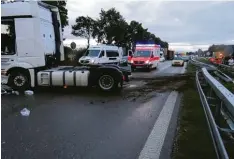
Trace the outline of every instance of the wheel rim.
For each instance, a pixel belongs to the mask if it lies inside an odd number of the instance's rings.
[[[104,75],[100,77],[99,82],[99,86],[104,90],[108,90],[112,88],[114,84],[114,79],[109,75]]]
[[[18,87],[19,87],[23,86],[26,82],[26,80],[24,76],[20,75],[19,75],[15,77],[14,80],[14,84]]]

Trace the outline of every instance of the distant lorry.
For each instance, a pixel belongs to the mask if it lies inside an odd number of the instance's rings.
[[[163,55],[165,58],[166,59],[168,51],[168,49],[166,48],[161,48],[161,50],[163,53]]]
[[[122,88],[123,83],[126,79],[126,71],[116,65],[97,65],[77,67],[78,66],[58,66],[60,61],[64,61],[64,50],[60,17],[58,8],[39,1],[18,1],[16,2],[4,2],[1,6],[1,38],[2,43],[1,50],[1,75],[7,78],[7,82],[13,89],[20,90],[24,90],[38,86],[48,86],[46,87],[57,86],[61,87],[68,86],[82,86],[86,87],[91,86],[98,86],[101,90],[106,91],[116,90],[119,86]]]
[[[173,60],[175,52],[172,50],[168,50],[167,53],[167,60]]]

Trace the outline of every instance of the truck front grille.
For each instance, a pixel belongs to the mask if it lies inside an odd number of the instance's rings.
[[[89,60],[81,60],[81,63],[89,63]]]
[[[144,61],[134,61],[134,64],[144,64]]]

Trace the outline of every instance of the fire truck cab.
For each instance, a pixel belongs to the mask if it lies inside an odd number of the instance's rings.
[[[209,59],[210,61],[211,62],[215,64],[222,64],[223,60],[225,56],[224,57],[224,52],[214,52],[213,55],[213,57]]]
[[[131,62],[132,70],[140,68],[144,68],[149,70],[149,71],[154,68],[157,68],[158,64],[160,61],[160,45],[152,44],[137,44],[136,47],[135,51],[131,59]]]

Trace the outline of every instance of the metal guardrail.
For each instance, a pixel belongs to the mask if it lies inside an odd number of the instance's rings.
[[[202,68],[203,67],[204,67],[215,70],[214,74],[224,81],[227,82],[233,82],[233,79],[229,77],[229,76],[222,72],[216,67],[214,65],[208,64],[198,61],[194,59],[192,59],[192,64],[197,66],[198,67]],[[224,66],[226,66],[225,64]]]
[[[223,80],[223,81],[228,82],[233,82],[233,79],[228,76],[224,73],[219,70],[218,70],[214,72],[216,75],[217,76]]]
[[[203,107],[207,121],[212,139],[216,154],[218,159],[229,159],[228,154],[225,148],[223,140],[220,134],[220,132],[230,133],[234,133],[234,95],[220,83],[208,72],[206,68],[202,68],[201,71],[197,71],[196,74],[196,83],[199,94]],[[208,92],[208,96],[206,96],[201,86],[202,80],[198,78],[200,77],[199,74],[200,74],[204,75],[202,76],[206,84],[206,86],[210,86],[210,91]],[[230,128],[220,128],[220,121],[222,116],[224,120],[225,120],[229,127]],[[216,102],[217,100],[221,103],[216,103],[215,108],[215,113],[212,113],[211,108],[211,102],[213,98]],[[215,98],[211,97],[212,93]]]
[[[223,64],[219,64],[218,67],[221,67],[227,69],[231,71],[234,71],[234,67],[232,66],[225,65]]]
[[[213,77],[210,75],[208,71],[204,68],[202,68],[202,71],[206,80],[212,88],[216,94],[219,98],[220,99],[222,100],[227,107],[227,108],[230,112],[234,120],[234,94],[232,93],[219,82]]]

